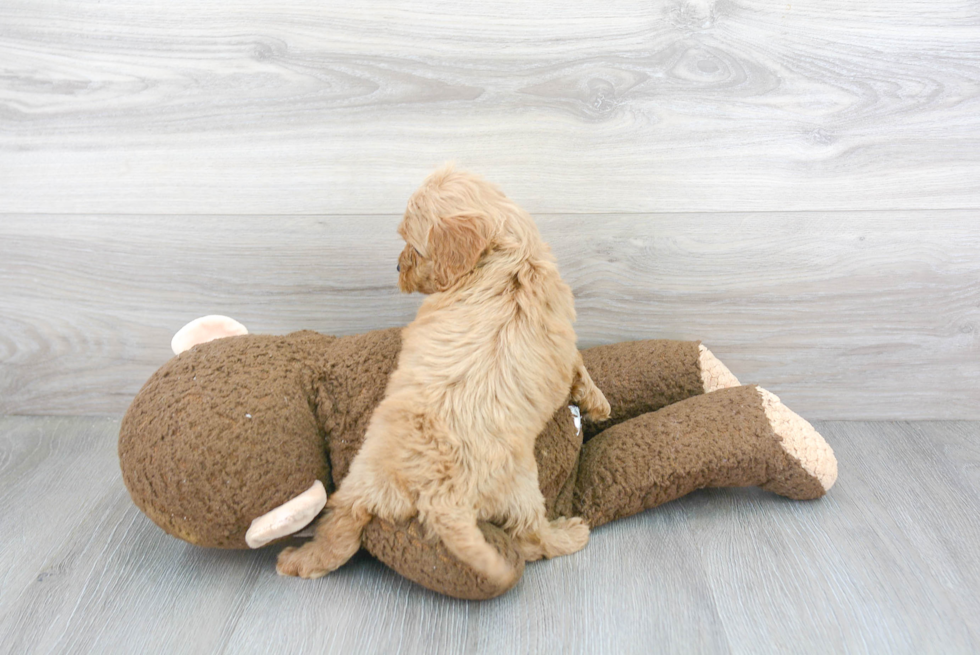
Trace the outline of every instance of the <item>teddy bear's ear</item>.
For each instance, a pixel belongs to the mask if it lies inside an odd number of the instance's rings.
[[[252,521],[244,539],[251,549],[259,548],[274,540],[291,535],[298,536],[295,533],[310,524],[325,506],[327,497],[324,485],[320,480],[315,480],[312,486],[304,492]]]
[[[438,289],[445,290],[459,278],[474,269],[480,258],[489,245],[488,234],[488,217],[478,213],[471,213],[440,218],[431,229],[429,236],[428,255],[432,262],[434,278]]]
[[[176,356],[196,345],[220,338],[232,336],[248,334],[248,330],[240,323],[226,316],[214,315],[209,315],[194,320],[182,327],[174,336],[171,343],[171,348]]]

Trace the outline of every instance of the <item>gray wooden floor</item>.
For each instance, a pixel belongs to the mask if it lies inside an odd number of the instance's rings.
[[[499,599],[476,604],[442,597],[409,583],[364,555],[336,573],[316,582],[279,578],[273,570],[275,551],[230,552],[199,549],[166,536],[134,508],[122,484],[115,452],[116,418],[0,418],[0,641],[10,653],[87,652],[363,653],[509,652],[848,653],[968,653],[980,648],[980,422],[817,422],[840,459],[840,480],[824,500],[798,504],[751,489],[704,491],[596,531],[589,546],[580,554],[530,565],[519,587]]]

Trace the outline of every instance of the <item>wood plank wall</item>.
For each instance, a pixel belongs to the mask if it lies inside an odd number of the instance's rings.
[[[394,287],[395,227],[408,195],[430,169],[448,158],[488,176],[535,215],[577,297],[583,345],[651,337],[703,339],[741,379],[768,387],[808,419],[980,418],[980,7],[973,1],[846,2],[654,1],[526,3],[401,2],[351,3],[182,0],[149,6],[120,1],[9,0],[0,5],[0,414],[118,414],[167,354],[170,335],[191,317],[216,312],[234,315],[258,333],[308,328],[342,334],[409,322],[419,299],[399,296]]]

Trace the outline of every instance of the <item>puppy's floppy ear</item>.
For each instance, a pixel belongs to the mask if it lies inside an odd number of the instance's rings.
[[[440,218],[429,232],[428,256],[432,263],[434,280],[439,290],[445,290],[455,282],[458,278],[474,269],[481,256],[490,243],[487,236],[488,221],[485,216],[474,213],[469,213]]]

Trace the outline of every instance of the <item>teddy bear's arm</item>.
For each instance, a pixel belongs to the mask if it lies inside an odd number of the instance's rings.
[[[663,340],[644,340],[593,347],[582,351],[585,367],[612,407],[609,421],[601,423],[587,422],[585,426],[585,440],[589,439],[601,430],[691,397],[719,389],[739,385],[738,380],[710,351],[698,342]]]
[[[837,462],[830,447],[810,424],[787,408],[772,394],[756,386],[737,386],[694,397],[623,422],[598,434],[584,445],[574,491],[573,510],[593,527],[642,511],[706,487],[758,486],[796,500],[817,498],[825,494],[837,478]]]

